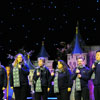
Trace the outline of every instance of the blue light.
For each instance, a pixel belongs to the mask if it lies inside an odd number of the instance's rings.
[[[27,99],[32,99],[32,97],[27,97]]]
[[[96,1],[99,2],[99,0]]]
[[[51,100],[57,100],[57,98],[55,97],[48,97],[48,100],[50,99]],[[27,99],[32,99],[32,97],[27,97]]]
[[[55,100],[53,99],[57,100],[57,98],[55,97],[50,97],[48,99],[52,100],[50,99]]]
[[[53,7],[56,8],[56,6]]]

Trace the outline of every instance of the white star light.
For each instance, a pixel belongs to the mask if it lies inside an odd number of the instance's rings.
[[[56,6],[53,7],[56,8]]]
[[[36,45],[39,45],[39,43],[36,43]]]
[[[4,23],[2,19],[1,22],[2,25]]]
[[[10,15],[13,17],[14,15],[15,14]]]
[[[15,6],[13,9],[14,10],[16,10]]]
[[[22,27],[24,28],[25,26],[23,23]]]
[[[9,40],[10,44],[12,41],[13,40]]]
[[[9,30],[12,30],[12,27],[10,27]]]

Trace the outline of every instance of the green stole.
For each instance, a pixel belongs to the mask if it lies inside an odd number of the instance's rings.
[[[95,72],[93,72],[91,78],[91,79],[95,79]],[[100,61],[96,61],[94,62],[98,64],[99,63],[100,65]]]
[[[95,79],[95,72],[93,72],[91,78],[91,79]]]
[[[18,64],[17,66],[13,68],[13,81],[14,87],[20,87],[20,80],[19,75],[19,71]]]
[[[76,91],[81,91],[81,85],[80,78],[76,77],[75,84]],[[78,66],[80,67],[76,67],[79,68],[83,68],[83,66]]]
[[[41,80],[40,76],[39,76],[36,82],[36,84],[35,91],[38,92],[42,92]],[[45,66],[41,67],[42,68],[38,67],[37,68],[37,72],[40,72],[40,70],[45,70]]]
[[[54,93],[59,93],[58,80],[58,76],[59,72],[63,72],[61,70],[57,69],[55,74],[54,83]]]

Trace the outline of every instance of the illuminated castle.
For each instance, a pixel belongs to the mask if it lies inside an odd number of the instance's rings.
[[[75,41],[74,48],[71,54],[67,54],[67,62],[72,72],[73,70],[77,65],[77,58],[80,56],[84,58],[84,63],[86,66],[87,62],[87,53],[84,53],[80,46],[79,41],[79,36],[78,38],[79,34],[79,25],[77,22],[76,30],[76,34]]]
[[[79,41],[79,37],[78,37],[80,33],[79,32],[79,26],[77,22],[76,30],[76,34],[74,46],[73,50],[71,54],[67,54],[67,62],[72,72],[73,72],[73,70],[77,65],[77,58],[81,56],[82,57],[84,58],[84,65],[88,65],[86,66],[91,67],[95,59],[96,51],[97,50],[99,50],[100,48],[100,46],[80,46],[81,43],[83,43]],[[93,89],[93,84],[91,80],[89,82],[90,96],[90,100],[94,100]],[[73,84],[73,87],[71,95],[71,100],[75,100],[74,96],[75,88],[75,84]],[[85,52],[81,49],[81,47],[84,48]]]

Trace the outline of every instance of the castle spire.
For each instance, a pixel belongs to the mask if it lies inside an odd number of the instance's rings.
[[[44,46],[44,41],[42,41],[42,46],[39,54],[38,57],[49,57],[49,56]]]
[[[79,30],[79,22],[77,20],[76,31],[76,37],[75,41],[74,48],[72,52],[72,54],[79,54],[83,52],[80,46],[79,41],[79,36],[78,38]]]

